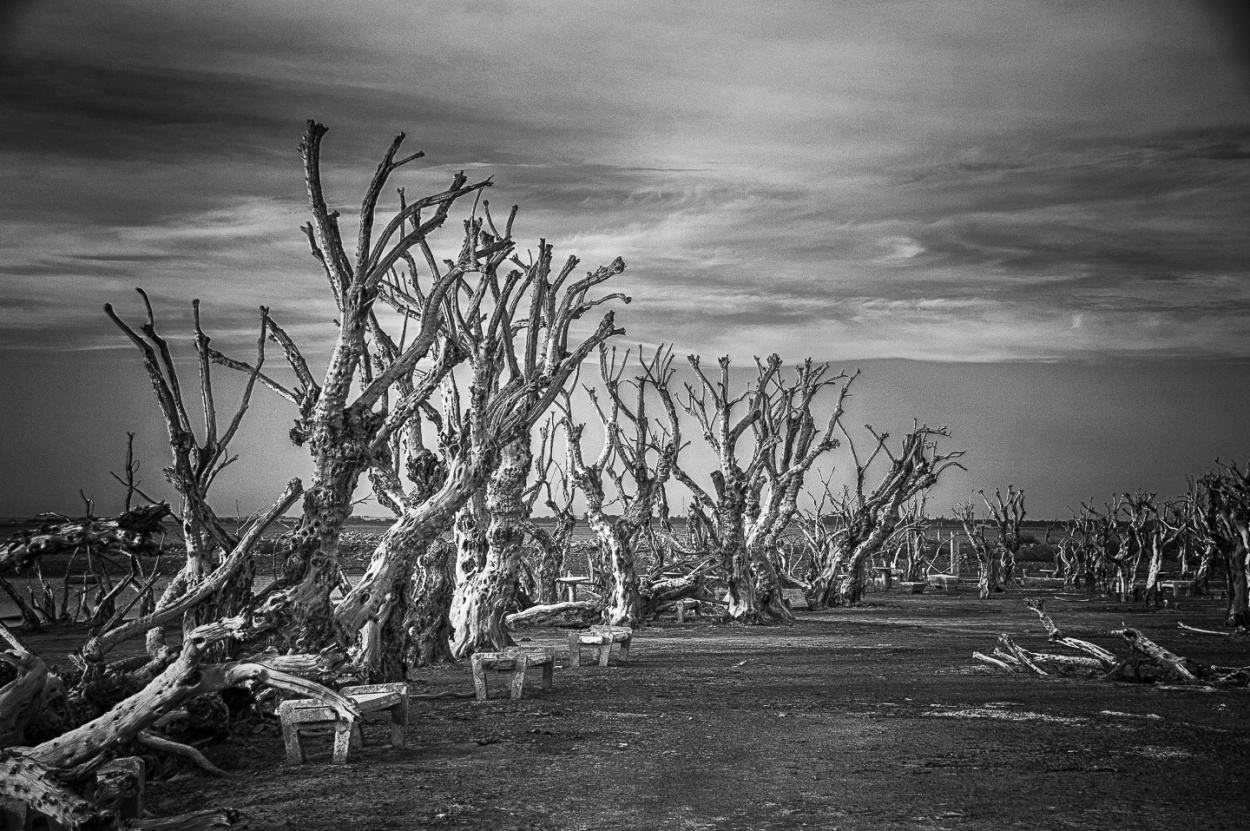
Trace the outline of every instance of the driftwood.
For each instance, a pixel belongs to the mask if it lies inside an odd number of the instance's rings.
[[[1190,626],[1182,622],[1178,622],[1178,628],[1185,631],[1194,633],[1226,637],[1232,637],[1239,634],[1246,635],[1246,629],[1239,629],[1231,631],[1221,631],[1199,628]]]
[[[141,690],[96,719],[34,747],[0,749],[0,798],[25,803],[31,808],[70,828],[108,827],[112,820],[110,812],[102,811],[72,791],[72,787],[106,758],[107,752],[118,745],[143,739],[144,732],[166,713],[194,696],[234,687],[264,684],[305,697],[317,698],[338,713],[341,718],[351,721],[361,718],[360,710],[349,699],[327,688],[268,665],[267,656],[221,664],[202,664],[203,658],[213,645],[228,638],[240,639],[252,634],[248,620],[242,616],[199,626],[188,635],[176,660]],[[325,657],[317,656],[307,663],[314,666],[325,665]],[[293,655],[279,665],[289,668],[296,663]]]
[[[132,509],[112,519],[89,517],[74,519],[54,514],[41,515],[40,519],[47,520],[36,529],[18,533],[0,546],[0,569],[21,568],[44,555],[68,553],[88,547],[99,553],[157,553],[156,535],[164,529],[163,520],[172,514],[169,507],[165,502]]]
[[[159,736],[149,731],[143,731],[138,735],[137,742],[142,745],[158,751],[186,759],[200,769],[214,776],[222,777],[227,775],[224,771],[211,763],[197,748]]]
[[[1133,651],[1153,661],[1163,667],[1179,680],[1188,683],[1195,683],[1199,680],[1196,674],[1188,667],[1189,661],[1161,647],[1146,637],[1138,630],[1128,627],[1112,632],[1122,637],[1126,640]]]
[[[0,640],[4,641],[7,648],[0,652],[0,662],[7,666],[14,676],[9,682],[0,687],[0,746],[23,744],[26,724],[41,706],[44,690],[49,677],[45,663],[28,650],[21,641],[0,622]]]
[[[172,620],[179,619],[197,605],[222,590],[231,579],[251,558],[253,549],[263,534],[295,501],[302,492],[302,483],[296,479],[289,482],[283,494],[248,530],[238,542],[234,549],[211,574],[185,594],[166,604],[160,605],[150,613],[124,623],[106,632],[93,636],[82,649],[83,655],[89,660],[101,660],[107,652],[118,644],[141,633]]]
[[[999,669],[1015,673],[1027,670],[1038,675],[1048,675],[1047,668],[1062,671],[1082,671],[1094,676],[1118,680],[1166,682],[1171,684],[1213,687],[1250,686],[1250,667],[1230,667],[1208,666],[1176,654],[1153,642],[1138,630],[1126,627],[1112,633],[1124,639],[1130,647],[1129,655],[1120,657],[1101,646],[1067,636],[1046,613],[1041,600],[1030,600],[1026,603],[1039,617],[1047,631],[1049,643],[1069,648],[1085,654],[1076,656],[1032,652],[1014,643],[1008,635],[1001,634],[992,657],[975,651],[973,658]],[[1195,630],[1182,624],[1183,629],[1212,634],[1223,634],[1206,630]]]
[[[1025,604],[1038,615],[1048,634],[1048,641],[1053,644],[1061,645],[1091,655],[1101,666],[1105,670],[1110,670],[1117,662],[1116,656],[1109,651],[1095,644],[1082,640],[1068,637],[1053,621],[1045,611],[1044,606],[1044,601],[1040,599],[1028,599]]]
[[[709,556],[692,564],[689,572],[681,576],[667,577],[657,575],[652,578],[642,592],[644,619],[654,617],[666,608],[670,608],[673,601],[688,598],[697,598],[704,587],[707,574],[716,564],[716,556]]]
[[[584,626],[599,619],[602,613],[601,603],[594,601],[575,601],[533,606],[525,610],[508,615],[504,622],[506,627],[510,629],[522,625],[575,625]]]

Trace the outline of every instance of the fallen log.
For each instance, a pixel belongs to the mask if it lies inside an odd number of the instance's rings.
[[[246,618],[242,616],[199,626],[185,638],[181,653],[165,670],[142,689],[97,718],[35,747],[0,749],[0,798],[22,803],[71,829],[112,827],[112,813],[98,808],[70,790],[106,758],[108,751],[121,744],[140,740],[144,732],[165,714],[192,697],[229,688],[264,684],[306,698],[318,699],[345,720],[354,721],[363,717],[353,701],[326,687],[266,665],[266,657],[206,666],[201,660],[213,645],[228,638],[243,638],[253,633]],[[319,655],[311,663],[321,665],[325,660]]]
[[[1109,670],[1116,664],[1117,660],[1116,656],[1108,650],[1087,641],[1068,637],[1053,621],[1044,610],[1044,601],[1035,598],[1026,600],[1026,605],[1038,615],[1048,634],[1048,640],[1052,643],[1062,645],[1075,650],[1087,653],[1100,663],[1102,669]]]
[[[999,645],[1002,651],[1035,673],[1040,676],[1047,676],[1050,674],[1042,669],[1034,662],[1026,651],[1014,643],[1008,635],[1004,634],[1000,634],[998,640]],[[997,650],[995,654],[999,654]]]
[[[14,677],[0,688],[0,747],[4,746],[24,744],[26,725],[41,706],[49,672],[44,662],[26,648],[20,640],[0,622],[0,640],[4,641],[8,648],[0,652],[0,662],[10,669]]]
[[[35,529],[18,533],[0,545],[0,569],[19,568],[44,555],[66,553],[89,547],[94,551],[104,553],[138,553],[155,554],[158,548],[156,535],[164,531],[163,520],[173,514],[165,502],[132,509],[114,518],[87,517],[74,519],[59,515],[40,515],[47,520]]]
[[[1111,633],[1123,637],[1128,643],[1131,649],[1147,657],[1168,670],[1179,679],[1188,683],[1196,683],[1199,679],[1187,666],[1187,660],[1161,647],[1146,637],[1139,631],[1133,628],[1127,627],[1120,630],[1116,630]]]
[[[1178,622],[1178,628],[1185,631],[1194,633],[1226,637],[1231,637],[1240,632],[1244,633],[1245,630],[1236,630],[1231,632],[1205,629],[1190,626],[1182,622]]]
[[[1086,654],[1073,656],[1032,652],[1016,644],[1005,634],[1000,635],[992,657],[974,651],[973,658],[1006,671],[1018,672],[1028,669],[1039,675],[1046,675],[1045,667],[1067,670],[1091,670],[1106,678],[1119,680],[1171,682],[1199,687],[1250,686],[1250,667],[1228,667],[1208,666],[1175,654],[1150,640],[1138,630],[1127,627],[1111,633],[1124,639],[1130,646],[1129,654],[1124,659],[1095,644],[1066,636],[1045,612],[1041,601],[1030,600],[1026,603],[1040,618],[1047,631],[1049,643],[1065,646]],[[1207,630],[1199,630],[1180,624],[1182,629],[1209,634],[1226,634]],[[1169,684],[1159,688],[1172,688]]]
[[[510,629],[523,625],[541,625],[545,626],[564,625],[588,625],[599,620],[602,615],[602,607],[598,601],[569,601],[552,604],[537,605],[505,617],[505,626]]]
[[[989,656],[979,652],[975,651],[971,654],[974,658],[983,662],[1011,672],[1019,672],[1018,667],[997,658]]]

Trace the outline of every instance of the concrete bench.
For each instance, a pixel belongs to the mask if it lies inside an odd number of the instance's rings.
[[[929,584],[925,581],[902,581],[898,583],[903,593],[918,594],[922,594]]]
[[[357,721],[340,719],[334,709],[314,699],[295,699],[282,702],[277,711],[282,727],[287,763],[298,765],[308,761],[301,740],[306,735],[332,729],[334,734],[333,764],[346,764],[349,749],[363,747],[363,736]],[[378,713],[389,713],[391,721],[391,745],[405,746],[408,721],[408,688],[404,682],[346,687],[338,692],[353,701],[366,717]]]
[[[555,656],[554,651],[549,649],[523,649],[514,647],[500,652],[476,653],[471,657],[472,672],[477,699],[481,701],[487,700],[488,696],[486,673],[511,674],[510,699],[522,699],[525,674],[530,667],[541,667],[542,671],[541,689],[548,692],[553,688]]]
[[[810,605],[803,590],[796,588],[783,588],[781,591],[782,599],[786,606],[791,609],[797,609],[810,610]]]
[[[1165,580],[1158,583],[1161,594],[1170,590],[1174,597],[1187,596],[1192,592],[1193,584],[1193,580]]]
[[[597,625],[584,632],[569,632],[570,666],[576,667],[581,665],[581,648],[586,647],[593,649],[600,665],[604,667],[609,666],[610,656],[614,645],[619,644],[618,663],[622,664],[627,663],[632,636],[632,629],[628,627]]]
[[[680,599],[674,602],[674,608],[677,623],[684,624],[685,620],[685,616],[687,612],[692,612],[697,616],[702,616],[701,606],[698,601],[690,598]]]
[[[929,585],[935,588],[940,588],[945,592],[949,592],[951,588],[958,585],[959,579],[957,576],[944,574],[930,574],[927,579]]]

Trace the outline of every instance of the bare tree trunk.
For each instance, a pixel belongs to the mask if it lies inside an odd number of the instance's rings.
[[[837,605],[839,600],[838,581],[842,569],[846,561],[848,552],[842,545],[832,545],[832,554],[825,557],[825,561],[806,595],[810,608],[814,610],[824,609]]]
[[[358,417],[345,419],[343,424],[318,424],[310,441],[317,462],[312,483],[304,496],[302,517],[291,535],[292,547],[281,576],[266,592],[261,611],[273,619],[287,638],[292,652],[316,652],[331,643],[347,644],[355,633],[338,630],[330,596],[339,580],[338,544],[343,525],[352,512],[352,499],[357,483],[369,464],[367,449],[376,429],[377,414],[352,412]]]
[[[781,583],[775,566],[766,551],[757,551],[754,560],[754,587],[757,602],[764,614],[776,620],[791,622],[795,620],[794,614],[785,603],[781,591]]]
[[[454,547],[442,540],[432,543],[418,559],[410,580],[407,608],[403,621],[404,645],[404,666],[406,671],[453,660],[450,643],[452,633],[449,614],[455,585],[452,563]]]
[[[610,625],[636,625],[642,621],[642,608],[638,577],[635,571],[632,544],[632,524],[620,518],[614,524],[600,512],[596,511],[588,514],[590,526],[598,538],[603,552],[608,573],[608,588],[604,610],[604,621]]]
[[[484,566],[457,586],[451,618],[453,628],[452,653],[459,659],[486,648],[499,649],[513,644],[504,626],[504,618],[513,599],[518,574],[523,536],[522,523],[526,519],[523,495],[532,459],[528,433],[509,441],[504,445],[487,487],[487,509],[491,517],[486,536],[487,549]]]
[[[848,558],[846,573],[838,585],[838,595],[834,605],[852,605],[861,601],[865,592],[866,584],[866,565],[880,550],[893,532],[894,525],[892,520],[877,525],[865,540],[859,543]]]
[[[532,549],[536,554],[529,562],[534,584],[531,588],[534,602],[539,605],[549,605],[560,601],[559,588],[556,581],[564,566],[564,562],[575,521],[573,514],[562,514],[556,515],[556,528],[550,532],[533,522],[528,523],[526,530],[535,544]]]

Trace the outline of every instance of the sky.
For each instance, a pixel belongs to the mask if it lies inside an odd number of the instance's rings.
[[[530,248],[542,237],[592,267],[621,255],[629,266],[616,285],[634,300],[620,316],[630,344],[673,343],[676,354],[731,355],[738,366],[771,352],[862,369],[851,416],[898,432],[915,418],[949,427],[969,466],[936,494],[939,512],[977,488],[1024,486],[1033,516],[1064,516],[1071,505],[1140,487],[1170,495],[1216,460],[1250,456],[1250,28],[1237,3],[1136,0],[921,0],[917,2],[247,2],[23,2],[0,9],[0,514],[79,510],[78,488],[111,505],[127,430],[137,431],[150,483],[165,462],[161,430],[136,354],[101,312],[105,301],[136,317],[135,285],[147,289],[169,334],[188,334],[190,299],[200,297],[215,346],[246,355],[262,303],[315,355],[330,343],[334,307],[301,236],[305,196],[296,146],[309,117],[330,127],[323,149],[330,200],[349,216],[383,150],[398,131],[427,156],[403,178],[410,193],[441,188],[456,170],[493,178],[492,204],[521,206],[515,233]],[[236,471],[219,484],[219,500],[254,511],[307,466],[301,451],[284,443],[292,413],[259,393]]]

